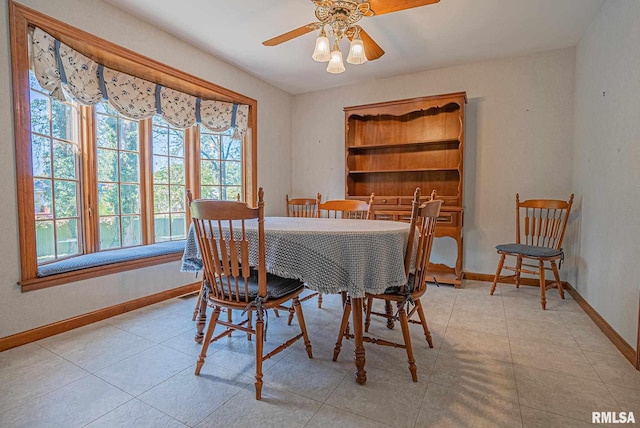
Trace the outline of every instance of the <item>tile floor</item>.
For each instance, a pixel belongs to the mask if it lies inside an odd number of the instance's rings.
[[[370,345],[366,346],[368,383],[364,386],[354,383],[351,341],[345,343],[338,362],[331,361],[341,313],[339,296],[325,296],[324,308],[318,310],[315,298],[303,304],[315,359],[308,359],[300,341],[265,363],[263,401],[254,401],[253,368],[253,343],[239,332],[212,345],[200,378],[192,374],[200,347],[193,342],[194,323],[190,320],[195,297],[170,300],[27,345],[0,353],[0,427],[253,427],[389,427],[570,427],[591,426],[591,411],[631,411],[640,420],[640,376],[569,296],[564,302],[551,291],[546,312],[539,309],[538,288],[501,285],[494,296],[489,296],[489,283],[466,281],[458,291],[450,286],[430,287],[423,301],[436,347],[429,349],[418,325],[411,328],[418,367],[419,383],[411,382],[404,350]],[[270,316],[267,347],[298,326],[286,327],[286,318]],[[382,319],[372,320],[371,331],[400,340],[400,330],[386,330]]]

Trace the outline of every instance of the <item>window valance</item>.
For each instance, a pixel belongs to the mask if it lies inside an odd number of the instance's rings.
[[[245,134],[248,123],[248,105],[203,99],[124,73],[105,67],[66,45],[39,28],[35,28],[31,36],[31,51],[34,73],[40,85],[55,97],[62,100],[71,99],[85,105],[94,105],[102,101],[108,101],[110,105],[124,116],[137,120],[145,119],[159,114],[170,124],[179,128],[187,128],[198,123],[215,132],[223,132],[233,127],[235,138],[240,138]]]

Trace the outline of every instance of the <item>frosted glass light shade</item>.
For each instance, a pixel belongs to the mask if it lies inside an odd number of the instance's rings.
[[[317,37],[314,51],[312,57],[315,61],[320,62],[325,62],[331,59],[329,40],[326,36],[323,29],[323,31],[319,37]]]
[[[341,51],[338,49],[334,49],[331,53],[331,60],[330,60],[327,68],[327,72],[334,74],[338,74],[344,72],[345,68],[343,62],[343,57]]]
[[[364,47],[362,40],[358,38],[353,38],[353,40],[351,41],[349,53],[346,61],[351,64],[362,64],[368,61],[365,54]]]

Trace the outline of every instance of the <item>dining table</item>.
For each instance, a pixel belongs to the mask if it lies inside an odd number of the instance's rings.
[[[355,350],[356,382],[366,384],[365,353],[363,341],[363,304],[365,293],[383,293],[387,288],[404,285],[406,281],[404,258],[409,235],[409,224],[394,221],[289,217],[264,217],[264,226],[266,270],[272,274],[302,281],[310,289],[326,294],[346,292],[351,300],[353,329]],[[181,267],[182,272],[199,272],[203,267],[194,229],[191,225],[186,241]],[[249,257],[251,265],[257,265],[258,253],[257,243],[258,229],[257,219],[245,221],[245,227],[249,240]],[[197,335],[202,335],[206,318],[206,302],[201,303]]]

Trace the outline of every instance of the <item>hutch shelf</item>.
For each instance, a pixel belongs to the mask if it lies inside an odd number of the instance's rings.
[[[413,191],[419,186],[425,199],[435,190],[438,198],[444,201],[436,230],[436,237],[452,237],[457,245],[457,257],[450,266],[446,264],[430,265],[438,282],[459,286],[462,278],[463,218],[464,211],[462,206],[463,194],[464,131],[466,92],[447,94],[357,106],[345,107],[346,177],[346,198],[367,200],[372,192],[376,194],[373,210],[374,219],[409,221]]]

